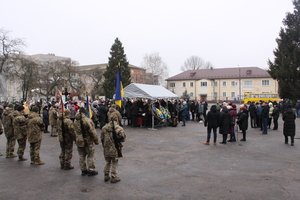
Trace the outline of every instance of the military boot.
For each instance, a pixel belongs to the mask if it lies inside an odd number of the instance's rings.
[[[106,182],[110,180],[110,178],[109,174],[105,174],[104,177],[104,181]]]
[[[74,165],[73,167],[70,163],[69,165],[64,166],[64,170],[70,170],[74,169]]]
[[[82,170],[81,176],[87,176],[88,174],[88,170]]]
[[[14,158],[18,156],[17,155],[12,153],[10,154],[10,158]]]
[[[98,175],[98,172],[95,170],[88,170],[88,176],[93,176]]]
[[[112,177],[111,182],[112,183],[116,183],[121,181],[119,177]]]
[[[19,161],[26,161],[27,159],[22,156],[19,156]]]
[[[34,164],[37,165],[44,165],[45,163],[43,161],[39,160],[37,161],[35,161]]]

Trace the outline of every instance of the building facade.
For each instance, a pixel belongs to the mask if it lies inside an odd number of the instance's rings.
[[[182,96],[186,95],[190,97],[190,99],[205,99],[208,101],[238,101],[243,100],[244,96],[250,93],[255,94],[278,94],[278,82],[271,77],[266,70],[256,67],[240,67],[238,68],[222,68],[210,69],[190,70],[186,71],[174,76],[167,79],[167,88],[178,96]]]

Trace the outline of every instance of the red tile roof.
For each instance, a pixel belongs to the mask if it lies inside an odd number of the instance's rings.
[[[235,68],[220,68],[208,69],[190,70],[180,73],[165,80],[169,81],[188,80],[214,79],[228,79],[249,78],[269,78],[271,77],[267,71],[263,69],[256,67],[237,67]]]

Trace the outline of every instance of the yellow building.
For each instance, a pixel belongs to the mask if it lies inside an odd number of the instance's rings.
[[[266,70],[256,67],[239,67],[237,68],[219,68],[211,69],[189,70],[176,75],[167,79],[167,88],[178,96],[182,96],[186,94],[192,99],[205,99],[208,101],[238,101],[243,100],[245,94],[253,93],[260,94],[278,94],[278,82],[271,77]]]

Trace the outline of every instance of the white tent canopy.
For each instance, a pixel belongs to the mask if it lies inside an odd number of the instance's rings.
[[[146,98],[150,99],[167,98],[178,98],[178,96],[165,88],[161,86],[157,85],[139,84],[135,83],[131,83],[131,84],[125,87],[124,90],[124,97],[127,98]]]

